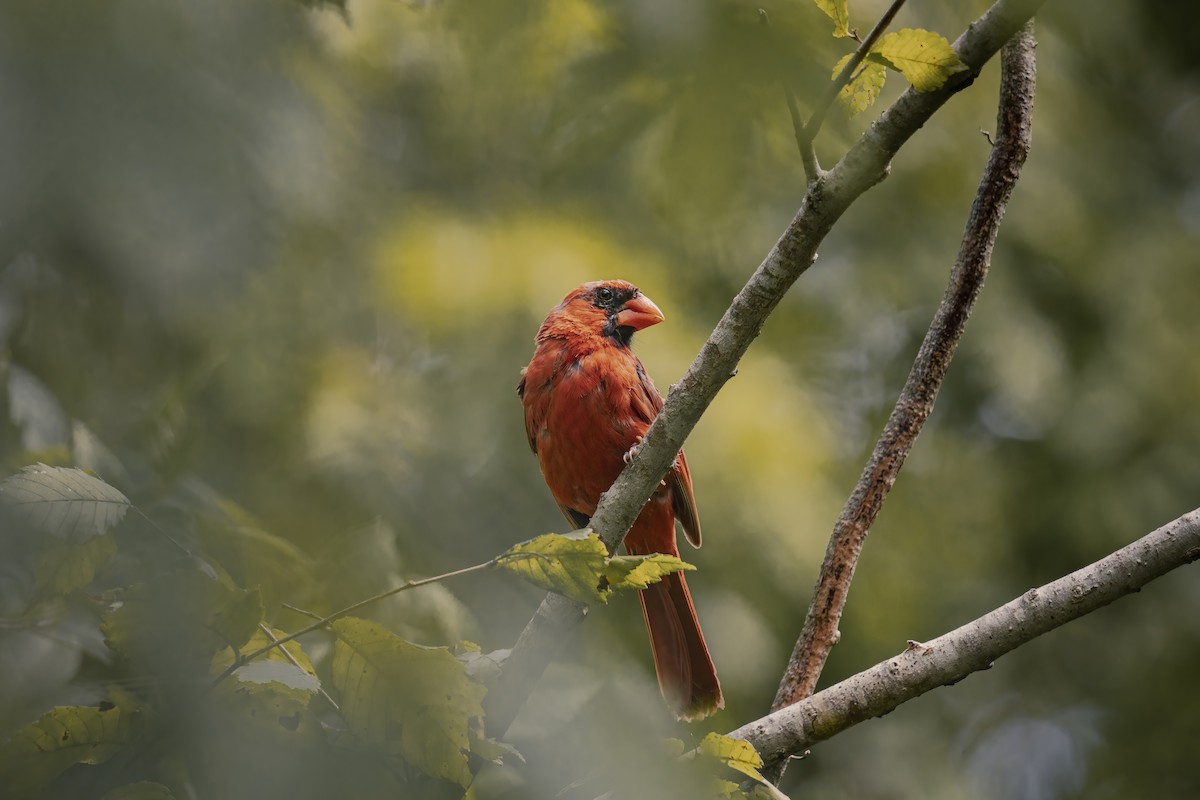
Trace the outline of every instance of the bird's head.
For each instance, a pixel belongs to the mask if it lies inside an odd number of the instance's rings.
[[[543,326],[543,332],[553,336],[565,327],[580,329],[579,333],[609,337],[623,346],[628,346],[635,332],[663,321],[664,316],[655,303],[632,284],[622,279],[586,283],[572,290],[550,314]]]

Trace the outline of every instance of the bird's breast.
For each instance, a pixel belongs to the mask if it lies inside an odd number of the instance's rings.
[[[543,474],[558,503],[589,515],[593,513],[601,493],[608,489],[624,467],[624,457],[649,426],[631,412],[629,380],[637,380],[636,371],[592,353],[565,365],[543,382],[541,397],[532,399],[535,405],[536,447]]]

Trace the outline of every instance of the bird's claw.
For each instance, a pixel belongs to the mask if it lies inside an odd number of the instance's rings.
[[[638,451],[643,440],[643,436],[637,436],[635,442],[623,456],[623,461],[625,464],[629,464],[637,454]]]

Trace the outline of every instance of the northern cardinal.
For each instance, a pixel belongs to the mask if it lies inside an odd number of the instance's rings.
[[[663,321],[661,310],[630,282],[615,280],[582,284],[568,294],[547,316],[536,337],[536,350],[516,389],[523,402],[529,444],[537,456],[544,479],[563,514],[574,528],[586,528],[602,493],[608,490],[662,407],[662,399],[630,345],[634,332]],[[722,692],[682,573],[675,573],[639,592],[661,692],[678,719],[698,720],[724,707]],[[687,460],[681,450],[671,469],[634,522],[623,543],[630,554],[662,553],[678,556],[674,523],[678,519],[690,544],[700,547],[701,533]]]

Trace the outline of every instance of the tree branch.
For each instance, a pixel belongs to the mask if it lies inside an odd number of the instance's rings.
[[[1025,594],[971,622],[924,644],[913,643],[903,652],[807,698],[735,730],[728,735],[751,742],[769,764],[798,753],[865,720],[885,715],[905,702],[938,687],[956,683],[974,672],[990,668],[996,659],[1039,636],[1139,590],[1154,579],[1200,558],[1200,508],[1188,513],[1097,562]]]
[[[812,694],[830,652],[839,637],[838,627],[856,566],[870,528],[920,432],[933,409],[936,397],[986,276],[1000,223],[1030,147],[1036,69],[1031,22],[1003,47],[997,135],[966,224],[960,249],[943,297],[901,393],[870,458],[833,529],[801,635],[797,641],[772,706],[773,711]]]
[[[324,617],[318,617],[316,621],[296,631],[281,637],[274,636],[273,632],[268,632],[269,643],[247,654],[235,654],[231,664],[212,681],[210,688],[217,686],[241,667],[277,648],[307,634],[322,628],[339,619],[362,608],[399,593],[466,574],[491,568],[500,562],[500,556],[489,561],[427,578],[410,580],[399,586],[393,587],[352,604]],[[294,609],[305,614],[310,613]]]
[[[732,376],[741,358],[789,287],[815,260],[817,247],[836,221],[857,197],[884,177],[891,157],[952,95],[970,83],[976,73],[1046,0],[998,0],[954,42],[955,52],[970,70],[952,77],[941,90],[924,94],[908,89],[881,116],[831,170],[809,184],[798,213],[732,303],[683,377],[668,393],[662,410],[648,431],[636,455],[601,500],[591,524],[611,551],[616,548],[674,459],[683,442],[724,383]],[[519,638],[495,686],[489,694],[487,722],[491,735],[503,735],[566,634],[584,616],[585,608],[554,594],[547,596]]]
[[[782,89],[792,125],[794,137],[802,162],[807,179],[811,181],[820,176],[822,172],[813,147],[813,137],[805,139],[805,126],[800,114],[796,97],[787,78],[786,71],[780,70],[779,81]],[[760,20],[766,29],[770,31],[770,24],[769,17],[765,9],[759,7],[758,12]]]

